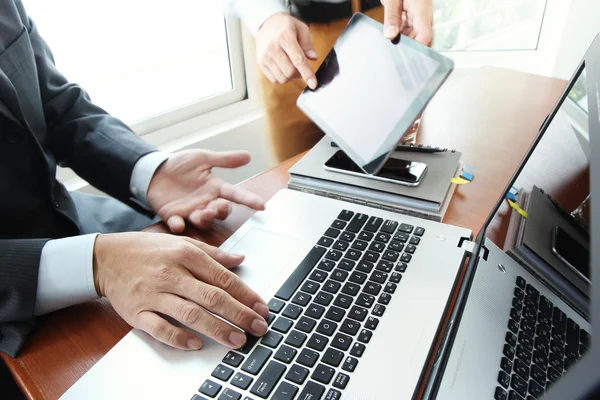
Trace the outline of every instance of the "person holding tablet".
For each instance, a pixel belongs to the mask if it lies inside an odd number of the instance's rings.
[[[295,102],[306,85],[314,89],[317,84],[314,70],[321,62],[345,27],[353,12],[361,12],[385,24],[384,34],[386,38],[393,39],[401,33],[427,45],[432,41],[433,0],[318,0],[224,0],[228,9],[240,17],[254,38],[256,62],[260,68],[258,79],[267,116],[269,133],[277,161],[281,162],[313,146],[322,136],[320,129],[296,107]]]

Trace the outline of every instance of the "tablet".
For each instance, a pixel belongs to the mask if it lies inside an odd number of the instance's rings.
[[[402,34],[397,41],[388,41],[383,35],[383,25],[361,13],[353,16],[316,73],[318,85],[313,91],[307,87],[297,99],[297,106],[354,161],[365,173],[374,174],[380,170],[403,136],[418,117],[452,70],[453,61]]]

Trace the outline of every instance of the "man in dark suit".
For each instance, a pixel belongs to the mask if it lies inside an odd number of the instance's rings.
[[[201,229],[228,215],[233,201],[260,211],[265,203],[255,195],[226,183],[211,174],[212,167],[236,168],[250,161],[247,152],[218,153],[194,150],[171,154],[160,153],[141,140],[122,123],[94,105],[81,87],[68,82],[56,69],[50,50],[29,18],[20,0],[0,0],[0,352],[16,357],[35,324],[35,316],[105,295],[120,315],[132,326],[147,332],[158,340],[180,349],[197,350],[203,345],[197,334],[167,321],[167,316],[230,347],[242,347],[246,339],[242,330],[261,336],[268,330],[264,319],[268,314],[266,303],[229,270],[243,261],[243,256],[230,254],[192,239],[163,234],[139,233],[114,233],[141,229],[149,224],[154,214],[165,220],[172,233],[181,233],[188,223]],[[88,182],[116,199],[69,193],[56,178],[57,164],[71,168]],[[226,324],[213,313],[234,324]]]

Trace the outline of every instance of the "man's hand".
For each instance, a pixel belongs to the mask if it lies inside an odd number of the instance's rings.
[[[285,83],[295,78],[302,77],[309,87],[313,90],[317,85],[316,77],[307,59],[316,60],[318,56],[313,46],[308,26],[295,18],[285,13],[276,13],[266,20],[256,34],[256,48],[258,64],[265,75],[272,83]]]
[[[185,219],[198,228],[206,228],[210,226],[215,218],[220,219],[225,219],[231,211],[231,202],[242,204],[256,210],[263,210],[265,205],[263,200],[254,194],[225,182],[211,173],[212,167],[234,168],[246,165],[250,160],[250,154],[244,151],[222,152],[215,152],[204,150],[186,150],[174,154],[164,163],[158,169],[151,180],[147,194],[148,203],[152,208],[167,224],[173,233],[181,233],[185,227]]]
[[[94,280],[97,293],[107,297],[118,314],[133,327],[145,331],[161,342],[180,349],[197,350],[203,345],[197,334],[168,322],[168,317],[229,347],[238,348],[245,344],[246,336],[238,327],[256,336],[263,336],[267,330],[265,319],[268,314],[268,308],[264,301],[228,269],[239,265],[243,260],[243,256],[233,255],[192,239],[156,233],[124,233],[101,235],[97,237],[94,249]],[[228,320],[233,326],[214,316]]]
[[[432,31],[433,13],[432,0],[380,0],[385,9],[384,26],[384,36],[390,40],[394,39],[401,33],[414,39],[424,45],[429,45],[432,40]],[[405,12],[405,18],[403,18],[403,12]]]

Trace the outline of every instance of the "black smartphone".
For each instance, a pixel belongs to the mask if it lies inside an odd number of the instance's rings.
[[[410,186],[417,186],[421,181],[427,169],[427,165],[424,163],[405,160],[394,158],[389,158],[381,169],[376,174],[372,175],[367,174],[354,163],[344,152],[340,150],[335,153],[324,165],[325,169],[335,172],[345,173],[352,175]]]
[[[552,243],[552,252],[563,262],[578,272],[581,276],[590,281],[589,251],[563,229],[556,225],[553,230]]]

